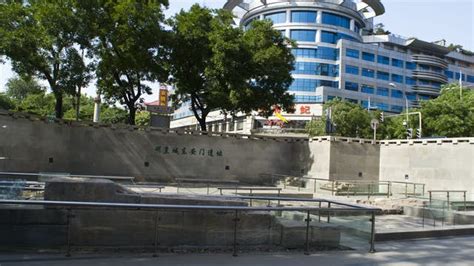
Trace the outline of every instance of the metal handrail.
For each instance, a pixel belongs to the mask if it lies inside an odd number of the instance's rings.
[[[375,212],[381,210],[377,208],[367,208],[355,205],[359,208],[331,208],[331,202],[328,200],[328,208],[316,207],[271,207],[273,206],[263,207],[233,206],[199,205],[183,205],[161,204],[147,204],[125,203],[88,202],[61,201],[30,200],[0,200],[0,205],[38,205],[49,206],[66,207],[68,211],[67,220],[67,249],[66,256],[71,256],[71,244],[70,239],[71,233],[70,220],[74,217],[71,213],[72,208],[86,207],[99,208],[117,208],[137,210],[147,209],[148,210],[208,210],[231,211],[235,212],[234,225],[233,256],[237,256],[237,224],[239,220],[239,211],[295,211],[306,212],[307,217],[305,221],[306,223],[306,233],[305,254],[309,254],[309,236],[310,214],[315,212],[319,214],[322,211],[328,213],[328,223],[330,218],[330,213],[341,212],[351,212],[356,211],[371,212],[371,224],[370,247],[369,252],[375,252]],[[155,229],[154,252],[153,256],[157,256],[157,240],[158,216],[155,214]],[[273,197],[264,197],[268,199]],[[295,198],[286,198],[293,200]]]

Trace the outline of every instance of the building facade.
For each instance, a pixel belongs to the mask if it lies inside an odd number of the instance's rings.
[[[235,23],[247,29],[254,20],[268,19],[273,22],[274,28],[297,43],[297,47],[292,49],[295,59],[294,81],[288,91],[295,96],[296,110],[295,114],[284,114],[287,119],[291,121],[290,127],[302,128],[307,121],[322,115],[322,104],[336,97],[359,104],[366,108],[379,110],[392,113],[401,113],[407,106],[416,107],[420,101],[437,97],[443,84],[462,81],[464,86],[474,86],[474,56],[451,51],[447,47],[413,38],[406,38],[391,34],[374,34],[374,18],[385,13],[385,8],[379,0],[253,0],[249,1],[237,0],[229,0],[223,8],[233,11],[237,18]],[[233,121],[224,121],[224,117],[217,111],[209,115],[209,130],[246,133],[263,128],[271,127],[274,117],[268,118],[242,115]],[[171,127],[195,129],[197,123],[189,110],[189,106],[185,105],[175,112]]]

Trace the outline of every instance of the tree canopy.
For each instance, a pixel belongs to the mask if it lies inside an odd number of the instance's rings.
[[[213,10],[201,7],[196,4],[187,12],[183,10],[170,20],[173,34],[170,56],[170,66],[171,82],[177,86],[175,97],[176,103],[184,103],[189,101],[191,108],[203,131],[206,131],[206,116],[213,110],[220,110],[226,113],[249,112],[257,109],[261,114],[270,115],[273,111],[273,106],[277,104],[287,110],[291,110],[293,105],[293,97],[286,92],[292,81],[291,72],[293,68],[294,58],[287,46],[291,42],[282,36],[280,32],[273,29],[270,21],[257,21],[253,23],[253,27],[245,32],[240,28],[234,27],[232,14],[224,10]]]
[[[84,71],[84,67],[77,66],[85,63],[81,60],[77,60],[78,49],[86,44],[81,36],[81,17],[76,13],[77,9],[75,5],[77,1],[69,0],[59,1],[37,0],[28,1],[4,1],[0,6],[0,56],[6,56],[11,62],[14,71],[23,76],[33,76],[47,81],[55,99],[55,115],[60,119],[63,115],[63,95],[74,93],[74,88],[70,85],[77,75],[81,75],[77,71]]]
[[[151,94],[151,89],[146,82],[163,81],[169,77],[164,62],[166,44],[168,35],[163,26],[164,19],[163,10],[168,4],[167,0],[153,1],[138,1],[126,0],[122,1],[108,0],[102,0],[93,2],[85,1],[79,1],[80,10],[88,16],[86,27],[92,41],[91,50],[97,61],[97,74],[99,92],[110,103],[119,101],[129,112],[129,124],[135,124],[135,114],[138,108],[138,104],[143,101],[143,94]]]
[[[43,93],[45,90],[34,78],[29,76],[23,77],[14,77],[9,79],[6,85],[6,95],[15,100],[20,101],[24,100],[28,95],[33,94]]]

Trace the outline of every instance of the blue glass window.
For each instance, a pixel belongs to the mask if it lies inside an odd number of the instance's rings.
[[[388,81],[389,79],[389,73],[380,71],[377,71],[377,79],[384,80]]]
[[[419,95],[419,99],[422,100],[429,100],[432,98],[430,96],[424,95]]]
[[[346,70],[345,72],[349,74],[358,75],[359,75],[359,68],[357,66],[347,65],[346,66]]]
[[[408,92],[407,91],[406,96],[408,100],[414,100],[412,101],[416,100],[416,94],[414,93]]]
[[[380,110],[385,111],[389,111],[389,105],[385,103],[379,102],[373,102],[372,104],[371,102],[371,107],[374,107]]]
[[[403,107],[402,106],[392,105],[391,107],[391,111],[397,112],[399,113],[403,111]]]
[[[453,71],[445,70],[445,75],[450,79],[454,79],[454,72]]]
[[[337,34],[335,33],[324,31],[322,31],[321,36],[321,41],[323,42],[330,43],[334,44],[337,43],[338,39],[337,38]]]
[[[399,67],[399,68],[403,68],[404,61],[398,59],[392,58],[392,66]]]
[[[392,76],[391,80],[398,83],[403,83],[403,76],[395,74],[392,74]]]
[[[324,12],[322,14],[322,23],[325,24],[337,26],[342,27],[349,29],[350,29],[350,19],[346,17],[330,13]]]
[[[358,100],[357,99],[345,98],[345,100],[351,103],[353,103],[358,104]]]
[[[295,66],[295,70],[292,72],[295,74],[320,75],[325,76],[337,77],[338,75],[338,65],[326,64],[326,63],[304,62],[296,62]]]
[[[390,58],[385,56],[378,55],[377,57],[377,61],[379,64],[383,64],[388,65],[390,64]]]
[[[320,46],[317,50],[317,58],[325,59],[330,60],[338,60],[339,58],[339,49],[335,49],[333,48]]]
[[[324,86],[337,88],[338,86],[338,82],[324,80],[312,79],[295,79],[292,84],[289,88],[289,91],[298,91],[315,92],[316,88],[320,86]]]
[[[277,12],[279,13],[274,13],[265,15],[264,18],[267,19],[271,20],[274,23],[272,24],[277,24],[286,23],[286,12]]]
[[[292,49],[292,52],[295,57],[310,58],[317,58],[331,60],[338,60],[339,58],[339,49],[337,49],[326,47],[320,47],[316,49],[312,48],[300,48]]]
[[[369,94],[374,94],[374,88],[372,86],[366,85],[365,84],[361,86],[361,92]]]
[[[362,99],[361,104],[364,109],[367,109],[368,107],[368,101],[364,100],[363,101]]]
[[[321,34],[321,42],[336,44],[340,39],[345,39],[354,41],[358,41],[357,39],[349,35],[340,33],[335,33],[326,31],[322,31]]]
[[[359,34],[361,27],[359,23],[355,23],[354,30],[357,34],[358,32]]]
[[[371,53],[363,52],[362,55],[362,59],[368,61],[374,62],[375,58],[375,55]]]
[[[377,92],[376,94],[380,96],[383,96],[388,97],[389,95],[389,89],[387,88],[379,87],[378,89],[377,87]]]
[[[336,98],[336,96],[328,95],[327,97],[327,101],[330,101]]]
[[[359,59],[360,54],[358,50],[347,48],[346,51],[346,56],[349,57],[355,58]]]
[[[432,66],[431,69],[432,71],[438,73],[442,73],[443,72],[442,68],[436,67],[437,66]]]
[[[314,30],[291,30],[291,35],[290,33],[291,39],[292,39],[296,41],[313,42],[315,42],[316,35],[316,31]]]
[[[456,74],[455,72],[455,79],[458,80],[460,79],[460,75],[461,75],[458,71]],[[462,74],[462,80],[464,81],[466,76],[465,74]]]
[[[468,75],[467,74],[467,78],[466,81],[472,83],[474,83],[474,76]]]
[[[362,71],[362,76],[373,78],[374,78],[375,74],[375,71],[371,69],[369,69],[363,68]]]
[[[358,83],[350,82],[346,81],[345,84],[345,89],[348,90],[354,91],[358,91]]]
[[[295,97],[294,101],[299,103],[303,102],[304,103],[322,103],[322,96],[318,95],[318,96],[298,95],[295,95]]]
[[[430,71],[430,67],[426,65],[418,65],[418,68],[425,71]]]
[[[416,69],[416,63],[410,62],[406,62],[406,69],[412,70]]]
[[[408,85],[416,85],[416,80],[410,77],[406,77],[405,79],[405,83]]]
[[[300,23],[316,23],[317,12],[309,11],[293,11],[291,14],[291,22]]]
[[[403,92],[400,90],[392,89],[391,93],[391,97],[396,98],[403,98]]]

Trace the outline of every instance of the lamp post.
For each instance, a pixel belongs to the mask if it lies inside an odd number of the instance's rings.
[[[406,120],[408,124],[408,100],[407,96],[406,91],[404,91],[405,100],[405,104]],[[390,86],[395,89],[397,89],[397,88],[396,84],[392,83],[389,83],[389,87]]]

